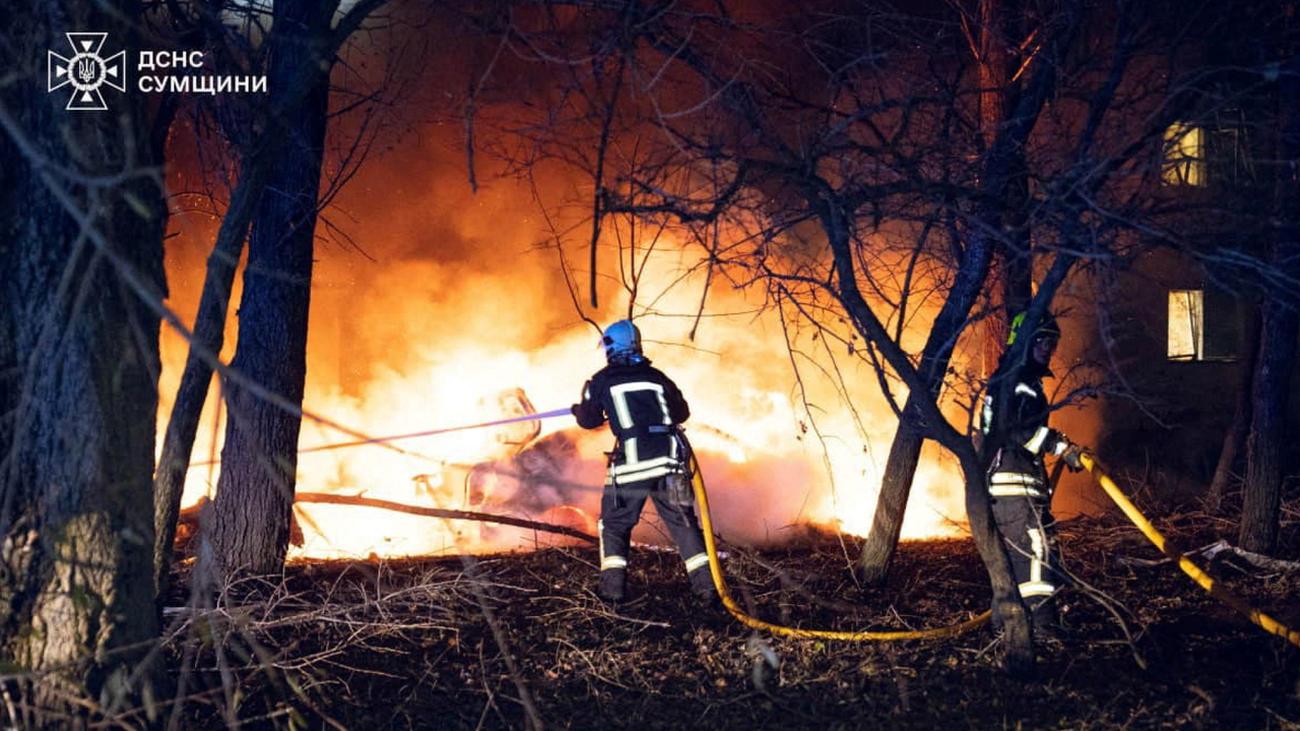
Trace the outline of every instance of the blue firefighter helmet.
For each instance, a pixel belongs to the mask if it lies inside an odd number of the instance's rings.
[[[629,320],[624,319],[611,324],[605,329],[601,341],[604,347],[607,359],[611,360],[622,359],[629,360],[641,355],[641,337],[638,328]]]

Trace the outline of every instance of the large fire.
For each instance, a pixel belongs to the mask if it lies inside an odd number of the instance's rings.
[[[326,241],[319,246],[313,289],[305,409],[375,436],[404,434],[566,407],[577,399],[584,380],[604,363],[596,331],[578,318],[559,272],[556,251],[536,245],[551,238],[529,193],[504,181],[471,195],[457,159],[433,149],[417,149],[422,166],[377,159],[346,189],[339,206],[355,219],[349,232],[366,255]],[[854,415],[828,373],[804,363],[797,381],[778,314],[762,306],[761,294],[713,286],[693,341],[688,339],[700,301],[703,274],[683,272],[692,259],[662,242],[641,280],[638,305],[653,303],[650,314],[637,311],[650,359],[679,383],[693,410],[687,432],[701,457],[716,524],[724,538],[752,543],[781,542],[798,524],[813,524],[866,535],[896,419],[879,393],[876,376],[860,358],[841,358]],[[585,432],[565,417],[395,441],[407,454],[377,446],[306,452],[299,458],[297,491],[351,494],[422,506],[478,510],[576,526],[593,532],[610,435],[606,430]],[[291,557],[390,556],[523,548],[552,539],[525,530],[464,521],[452,522],[364,507],[302,504],[295,506],[304,541]],[[927,447],[913,490],[903,536],[917,538],[960,532],[962,485],[955,465]],[[204,257],[212,239],[212,222],[176,215],[167,257],[172,306],[185,318],[197,308]],[[169,331],[164,334],[160,435],[183,364],[187,345]],[[193,452],[196,464],[218,455],[224,424],[213,393]],[[189,473],[183,502],[191,505],[214,489],[220,465],[197,464]],[[299,444],[305,449],[353,439],[306,419]],[[602,289],[601,323],[626,315],[628,295],[614,283]],[[642,522],[637,539],[665,542],[656,526]],[[602,253],[604,265],[617,272],[612,246]],[[224,356],[232,355],[236,326],[231,323]]]

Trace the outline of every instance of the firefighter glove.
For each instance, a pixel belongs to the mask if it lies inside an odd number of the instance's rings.
[[[1085,451],[1084,448],[1074,443],[1070,443],[1061,455],[1061,458],[1072,472],[1081,472],[1084,468],[1081,458]]]

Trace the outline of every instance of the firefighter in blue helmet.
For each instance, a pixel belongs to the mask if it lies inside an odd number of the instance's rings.
[[[1081,448],[1047,425],[1050,408],[1041,379],[1052,374],[1048,368],[1062,331],[1049,313],[1030,336],[1019,362],[1010,362],[1009,355],[1018,338],[1025,337],[1025,312],[1013,318],[1007,353],[992,378],[983,402],[981,428],[989,461],[988,482],[994,517],[1007,548],[1014,577],[1037,636],[1053,635],[1058,621],[1052,598],[1063,583],[1050,505],[1052,494],[1045,467],[1045,456],[1052,455],[1065,461],[1072,471],[1081,470]]]
[[[597,595],[607,602],[618,602],[625,598],[630,535],[649,496],[654,502],[658,513],[680,551],[693,593],[708,601],[715,596],[701,529],[686,491],[680,488],[687,469],[687,445],[677,426],[688,419],[690,410],[677,385],[643,356],[639,330],[629,320],[621,320],[609,326],[601,337],[608,363],[584,385],[581,402],[571,407],[579,425],[592,430],[608,420],[616,441],[610,460],[598,526],[601,564]]]

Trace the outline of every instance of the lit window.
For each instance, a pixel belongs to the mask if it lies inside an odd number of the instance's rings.
[[[1201,127],[1180,123],[1174,123],[1167,128],[1164,135],[1163,160],[1161,175],[1162,181],[1167,185],[1183,185],[1200,187],[1206,185],[1206,167],[1205,130]]]
[[[1202,290],[1170,290],[1168,302],[1168,320],[1167,355],[1169,360],[1189,361],[1202,359],[1204,351],[1204,299]]]
[[[1240,302],[1227,293],[1215,290],[1170,290],[1168,294],[1167,358],[1172,361],[1235,361],[1243,318]]]

